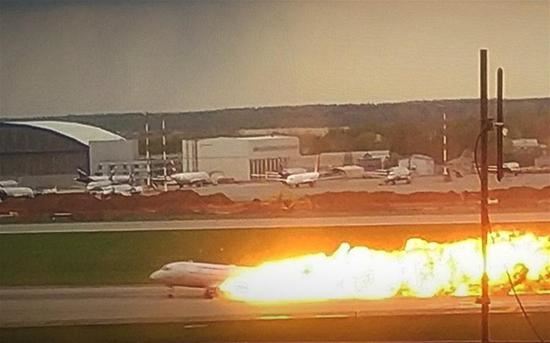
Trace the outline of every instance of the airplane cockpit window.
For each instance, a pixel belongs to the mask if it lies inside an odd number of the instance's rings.
[[[167,265],[164,266],[160,269],[163,271],[170,271],[171,269],[171,267]]]

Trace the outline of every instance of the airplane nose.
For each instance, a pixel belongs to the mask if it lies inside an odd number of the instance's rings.
[[[158,270],[154,272],[148,277],[152,280],[156,280],[160,279],[160,270],[159,272]]]

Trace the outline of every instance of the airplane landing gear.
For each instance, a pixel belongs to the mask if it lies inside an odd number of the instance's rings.
[[[217,297],[219,292],[218,293],[218,289],[215,287],[210,287],[206,289],[204,295],[206,299],[212,299]]]
[[[175,297],[175,290],[173,286],[169,286],[168,293],[168,298],[172,299],[173,298]]]

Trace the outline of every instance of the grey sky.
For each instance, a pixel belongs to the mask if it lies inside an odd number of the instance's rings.
[[[505,68],[506,96],[513,97],[550,97],[550,1],[402,1],[323,2],[311,1],[290,2],[274,1],[176,2],[119,1],[107,1],[13,1],[0,3],[0,117],[59,114],[134,111],[179,111],[234,107],[316,103],[357,103],[428,99],[477,97],[478,48],[488,48],[491,75],[499,65]]]

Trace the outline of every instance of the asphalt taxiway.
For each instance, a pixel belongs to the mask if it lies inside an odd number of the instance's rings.
[[[155,231],[174,230],[241,229],[264,228],[326,227],[363,226],[397,225],[462,224],[472,224],[479,223],[479,214],[471,213],[467,214],[408,215],[375,216],[315,217],[305,217],[301,218],[283,217],[235,219],[212,219],[163,221],[119,222],[96,222],[32,224],[8,224],[0,225],[0,234],[27,233],[85,232],[124,231]],[[517,223],[550,222],[550,212],[522,212],[518,213],[497,213],[491,214],[491,221],[496,224]]]
[[[416,298],[395,298],[380,300],[344,300],[310,303],[280,304],[251,304],[220,298],[209,300],[202,298],[201,290],[178,289],[175,298],[168,298],[166,288],[158,286],[110,286],[112,287],[6,288],[0,289],[0,328],[72,325],[155,323],[186,323],[191,325],[195,323],[230,320],[252,320],[263,319],[267,320],[297,318],[356,318],[374,316],[462,314],[479,313],[479,306],[472,297],[442,297],[422,299]],[[550,313],[550,295],[523,295],[522,299],[525,307],[530,313]],[[494,296],[492,300],[491,309],[492,313],[520,313],[520,309],[512,296]]]

